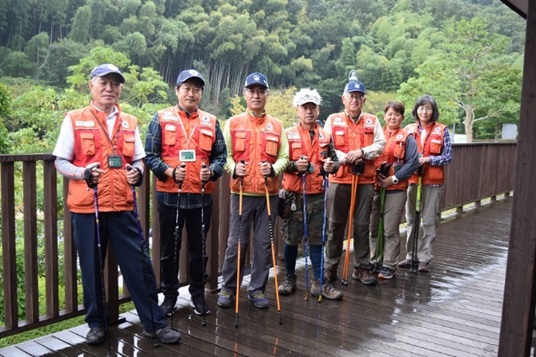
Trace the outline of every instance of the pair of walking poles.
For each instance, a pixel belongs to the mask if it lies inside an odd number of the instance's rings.
[[[324,197],[322,233],[322,245],[321,252],[319,288],[318,302],[322,302],[322,297],[324,274],[324,251],[326,239],[327,219],[327,205],[328,187],[329,183],[328,178],[328,173],[325,173],[323,179]],[[306,174],[302,174],[303,213],[304,231],[304,244],[305,266],[305,277],[306,287],[305,300],[307,301],[309,297],[309,278],[308,257],[309,253],[308,240],[307,205],[306,196]],[[322,155],[326,159],[327,153],[323,152]]]
[[[239,323],[239,303],[241,279],[240,264],[241,266],[241,239],[243,234],[242,229],[243,195],[243,179],[241,176],[239,179],[239,230],[238,234],[237,257],[236,287],[235,300],[235,328],[237,328]],[[264,176],[265,192],[269,229],[270,240],[271,248],[272,262],[274,269],[274,275],[276,299],[279,324],[282,325],[281,309],[280,298],[278,288],[277,267],[275,253],[275,248],[273,230],[272,217],[270,199],[268,188],[268,177]],[[240,163],[244,163],[243,159]]]
[[[206,181],[201,181],[201,212],[200,216],[201,222],[201,240],[202,248],[201,246],[202,272],[202,294],[203,310],[205,307],[205,280],[206,276],[205,266],[206,244],[205,240],[206,238],[206,229],[204,217],[204,201],[205,187]],[[180,211],[182,188],[183,181],[178,181],[178,190],[174,236],[175,240],[174,242],[173,265],[174,272],[179,270],[177,266],[178,262],[177,258],[178,252],[178,242],[181,237],[180,220]],[[206,326],[206,315],[205,311],[201,311],[201,322],[203,326]],[[174,306],[171,313],[171,327],[173,325],[175,311]],[[202,168],[207,168],[206,164],[202,162]],[[183,163],[179,166],[183,168],[187,165]],[[173,172],[173,178],[175,178],[175,172]]]
[[[355,208],[355,204],[357,199],[357,195],[359,180],[359,176],[363,173],[365,165],[363,161],[360,161],[352,166],[351,198],[348,221],[347,232],[346,250],[345,255],[345,260],[341,280],[342,285],[347,288],[348,284],[349,263],[350,259],[350,244],[353,233],[353,223]]]
[[[104,271],[103,247],[100,232],[99,210],[98,199],[98,185],[93,186],[93,195],[95,214],[95,225],[97,240],[97,251],[101,283],[102,305],[104,317],[104,324],[107,346],[107,356],[111,356],[111,350],[109,330],[105,284]],[[142,265],[142,274],[144,279],[147,297],[149,302],[150,310],[150,315],[152,323],[153,331],[156,331],[153,310],[154,302],[150,295],[150,289],[148,279],[147,265],[145,259],[145,242],[140,221],[138,207],[136,191],[135,187],[131,185],[131,189],[134,203],[134,213],[136,218],[138,235],[140,243],[140,261]],[[155,333],[154,347],[158,347],[160,343]],[[133,169],[129,164],[126,169],[129,171]],[[95,165],[92,170],[98,169],[99,165]]]

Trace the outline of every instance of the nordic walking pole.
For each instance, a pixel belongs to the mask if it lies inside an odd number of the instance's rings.
[[[384,227],[385,223],[384,216],[385,207],[386,189],[385,187],[381,187],[380,192],[380,217],[378,226],[376,247],[374,256],[375,254],[376,261],[374,265],[375,270],[377,265],[382,266],[384,257],[384,244],[385,246]],[[390,169],[392,165],[385,162],[381,164],[380,168],[375,171],[378,177],[383,180],[389,176]]]
[[[273,234],[272,216],[271,212],[270,199],[268,189],[268,178],[266,175],[264,178],[265,184],[265,188],[267,207],[268,218],[270,238],[271,245],[272,261],[274,268],[274,277],[276,298],[279,321],[279,324],[282,324],[281,313],[280,299],[278,287],[277,268],[275,253],[275,250]]]
[[[424,167],[420,166],[417,171],[418,175],[418,182],[416,198],[416,202],[415,217],[413,229],[414,229],[413,233],[412,250],[411,266],[410,273],[416,273],[418,269],[418,261],[417,257],[418,245],[419,234],[420,222],[420,217],[422,186],[422,173]]]
[[[142,272],[144,279],[147,297],[149,302],[150,310],[150,314],[152,325],[153,331],[156,331],[153,309],[153,301],[151,298],[149,290],[150,290],[149,283],[147,279],[147,274],[145,256],[145,242],[142,231],[141,222],[140,220],[138,206],[136,190],[134,185],[131,185],[131,189],[134,203],[134,213],[136,217],[137,225],[138,235],[140,242],[140,259],[142,266]],[[157,347],[161,344],[156,333],[155,336],[154,347]],[[126,166],[127,171],[131,171],[134,168],[130,165]]]
[[[239,177],[239,226],[237,252],[237,261],[236,290],[235,299],[236,297],[235,306],[235,328],[239,327],[238,326],[239,316],[239,305],[240,283],[240,274],[241,248],[242,226],[242,215],[243,183],[243,177]],[[240,163],[244,163],[243,159]]]
[[[178,166],[173,170],[172,175],[173,180],[178,184],[178,191],[177,202],[176,209],[177,207],[176,216],[176,222],[174,233],[174,238],[175,238],[174,242],[173,263],[173,273],[178,272],[177,260],[179,239],[181,234],[180,228],[180,224],[179,220],[180,216],[181,195],[182,191],[182,181],[176,181],[175,176],[176,171],[179,167],[184,168],[187,164],[183,163]],[[171,319],[170,324],[173,328],[173,323],[175,311],[175,306],[173,306],[171,313]]]
[[[203,306],[203,310],[201,313],[202,326],[206,326],[206,320],[204,308],[206,304],[205,297],[205,251],[206,247],[205,246],[206,230],[204,218],[204,202],[205,186],[206,182],[202,180],[201,185],[201,205],[202,203],[201,212],[201,230],[202,248],[202,252],[201,256],[202,260],[202,286]],[[206,168],[206,164],[202,162],[202,168]]]
[[[308,232],[307,213],[306,190],[306,176],[305,172],[302,176],[302,184],[303,190],[302,194],[303,198],[303,214],[304,244],[305,266],[305,284],[306,288],[305,297],[306,302],[309,298],[309,280],[308,257],[309,253],[308,244]]]
[[[350,253],[350,242],[353,235],[353,218],[355,210],[355,203],[357,199],[357,195],[359,179],[359,175],[361,174],[364,167],[364,163],[353,164],[352,171],[351,201],[348,220],[347,235],[347,241],[346,245],[345,260],[341,281],[342,285],[346,287],[348,286],[348,280]]]
[[[100,233],[99,215],[98,196],[98,189],[96,184],[93,188],[93,193],[95,213],[95,226],[97,238],[97,247],[99,264],[100,272],[101,288],[102,300],[102,304],[104,316],[104,326],[106,335],[107,347],[107,356],[111,356],[111,349],[110,342],[108,321],[107,310],[107,306],[104,273],[103,271],[104,267],[104,263],[102,253],[102,247]],[[90,170],[92,171],[97,169],[101,166],[97,164]]]
[[[322,300],[322,294],[324,274],[324,253],[326,237],[327,213],[327,199],[329,182],[328,181],[328,175],[327,171],[324,175],[324,180],[323,184],[324,188],[324,209],[323,214],[322,237],[321,265],[320,280],[320,293],[318,297],[319,304]],[[327,156],[327,152],[322,152],[323,157]]]
[[[380,191],[380,217],[379,221],[377,237],[377,241],[375,253],[376,259],[375,265],[379,263],[380,267],[383,263],[384,255],[384,211],[385,205],[386,189],[382,187]]]

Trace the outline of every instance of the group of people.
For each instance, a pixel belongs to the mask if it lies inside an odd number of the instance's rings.
[[[270,269],[277,207],[282,196],[289,206],[282,225],[285,278],[277,290],[282,296],[291,294],[297,290],[296,264],[299,244],[304,241],[313,270],[309,294],[339,301],[344,295],[334,287],[343,250],[343,238],[353,239],[354,257],[352,278],[366,285],[375,285],[378,278],[389,279],[395,276],[397,268],[409,268],[416,260],[421,273],[429,270],[443,184],[443,166],[451,162],[451,143],[448,129],[437,121],[440,112],[432,96],[424,96],[417,101],[412,113],[416,122],[405,129],[401,127],[405,110],[401,102],[387,102],[384,111],[385,128],[376,116],[361,111],[366,99],[365,85],[352,75],[342,94],[344,111],[329,116],[322,128],[318,123],[322,96],[314,89],[303,88],[293,96],[299,122],[295,127],[285,129],[281,121],[265,112],[270,90],[265,74],[255,72],[246,76],[243,93],[247,107],[244,113],[228,118],[222,131],[215,116],[198,108],[206,82],[198,70],[183,70],[178,76],[175,90],[178,104],[155,113],[149,125],[144,147],[140,137],[136,118],[121,111],[118,101],[125,79],[116,65],[102,64],[91,71],[89,84],[92,100],[87,107],[69,112],[65,117],[54,152],[57,170],[70,180],[67,204],[70,211],[73,237],[80,259],[87,322],[90,329],[86,337],[87,344],[102,344],[107,336],[107,319],[102,270],[108,242],[114,252],[144,329],[143,334],[164,343],[180,343],[180,333],[169,326],[165,317],[173,314],[178,295],[178,261],[185,227],[188,244],[188,273],[192,307],[195,314],[203,316],[211,312],[205,299],[206,237],[211,221],[214,182],[227,171],[230,175],[230,226],[222,273],[224,281],[216,303],[223,308],[234,306],[243,279],[246,253],[252,240],[253,252],[248,298],[258,309],[270,306],[265,291]],[[156,178],[161,264],[160,287],[165,299],[158,307],[156,279],[137,217],[136,187],[142,183],[145,172],[143,159]],[[423,237],[418,239],[417,256],[412,256],[413,233],[421,224],[415,221],[417,187],[422,186]],[[405,206],[408,225],[407,256],[399,263],[400,245],[399,226]]]

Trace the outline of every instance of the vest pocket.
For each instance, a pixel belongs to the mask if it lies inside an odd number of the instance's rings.
[[[267,135],[266,140],[266,152],[269,156],[276,157],[277,157],[278,149],[278,145],[279,141],[277,137],[273,135]]]
[[[133,136],[125,136],[124,139],[122,152],[124,156],[132,158],[134,156],[135,150],[135,137]]]
[[[209,130],[200,130],[199,143],[199,147],[203,150],[209,152],[211,151],[213,142],[213,132]]]
[[[94,155],[95,153],[95,145],[94,138],[93,134],[89,133],[81,133],[80,136],[82,144],[82,149],[84,154],[87,155]]]
[[[164,145],[170,146],[174,146],[176,142],[176,128],[175,126],[170,124],[166,124],[163,133],[164,137],[163,139]]]
[[[235,134],[234,147],[234,151],[238,152],[242,152],[245,151],[246,143],[246,133],[244,132],[238,132]]]

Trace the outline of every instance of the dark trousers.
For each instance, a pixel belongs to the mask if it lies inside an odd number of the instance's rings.
[[[136,217],[133,211],[125,211],[121,212],[99,212],[99,228],[103,264],[105,260],[106,250],[109,243],[116,258],[125,282],[145,330],[151,332],[155,329],[160,329],[167,325],[166,319],[158,305],[157,290],[155,276],[148,253],[147,245],[143,244],[144,249],[142,253]],[[86,310],[85,320],[90,327],[104,327],[105,315],[103,304],[101,276],[103,267],[99,266],[98,240],[97,235],[95,214],[89,214],[71,213],[73,238],[77,248],[82,275],[84,306]]]
[[[161,289],[166,297],[175,298],[178,296],[179,283],[178,275],[179,269],[179,259],[182,240],[182,230],[185,225],[188,245],[188,275],[190,282],[189,291],[192,298],[202,296],[204,292],[205,277],[202,275],[208,259],[206,252],[206,248],[203,252],[204,238],[206,244],[206,234],[210,227],[212,207],[212,202],[204,207],[203,215],[205,226],[205,237],[202,237],[201,230],[202,226],[201,217],[201,208],[191,209],[181,209],[179,212],[178,231],[180,236],[175,236],[177,212],[177,208],[173,206],[168,206],[159,201],[158,206],[160,227],[161,261]]]

